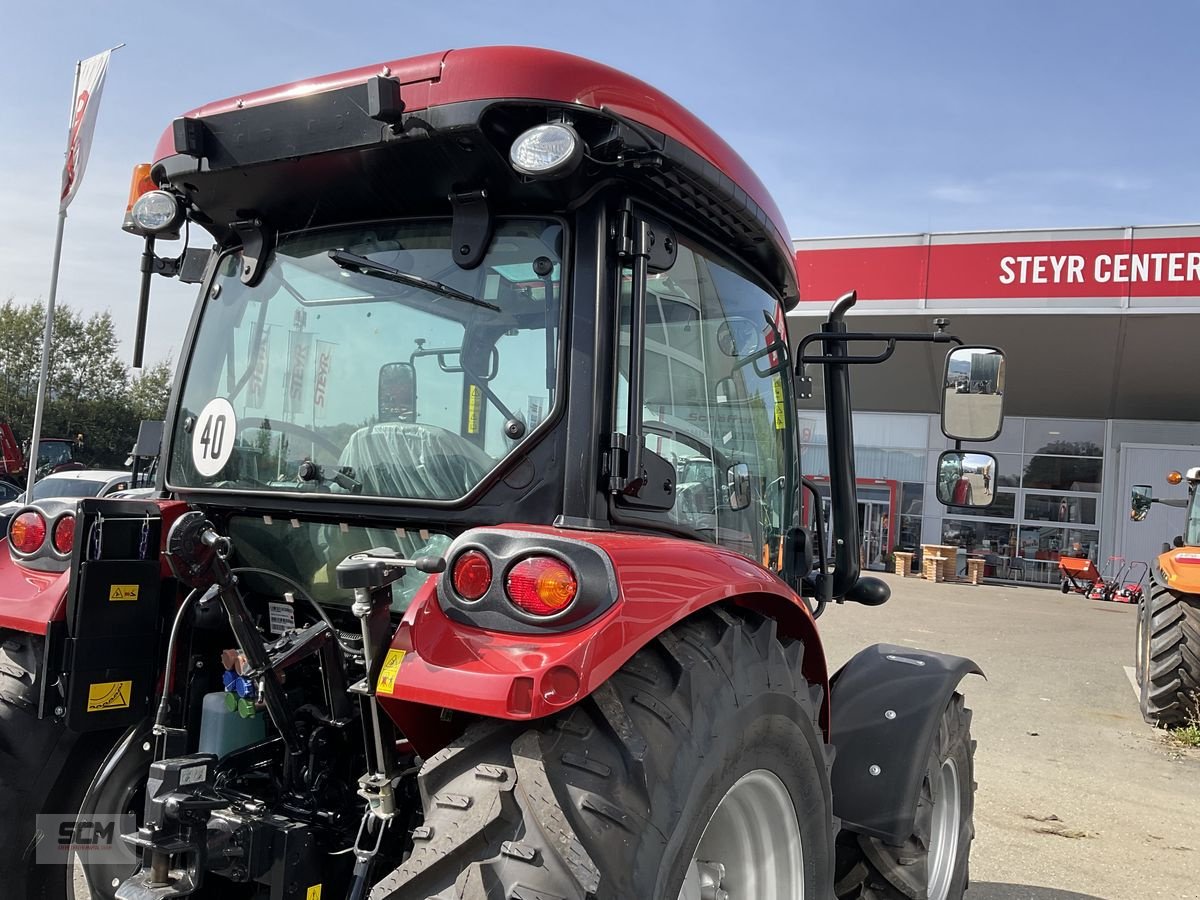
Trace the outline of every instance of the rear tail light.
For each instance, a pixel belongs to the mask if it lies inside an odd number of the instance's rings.
[[[479,600],[486,594],[492,583],[492,568],[489,558],[483,553],[477,550],[469,550],[458,556],[453,566],[451,576],[454,589],[460,596],[469,601]]]
[[[74,515],[68,513],[59,517],[53,527],[51,540],[54,550],[59,554],[65,556],[72,552],[74,542],[76,521]]]
[[[42,546],[45,541],[47,533],[47,524],[43,515],[35,510],[26,510],[13,518],[9,528],[10,546],[21,554],[29,555],[37,552]]]
[[[557,558],[541,556],[525,558],[513,566],[509,572],[506,584],[509,599],[521,610],[534,616],[553,616],[565,610],[574,600],[578,591],[577,579],[571,568]]]

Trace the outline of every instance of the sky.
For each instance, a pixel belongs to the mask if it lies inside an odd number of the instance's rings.
[[[587,56],[632,73],[676,98],[721,134],[755,169],[782,209],[793,237],[984,229],[1171,224],[1200,221],[1200,124],[1194,96],[1200,70],[1200,5],[1188,2],[1006,0],[989,2],[858,2],[659,0],[655,3],[503,2],[234,2],[214,0],[200,6],[74,0],[34,5],[5,0],[5,50],[0,56],[0,296],[27,302],[47,296],[74,62],[125,41],[111,62],[87,173],[68,215],[58,299],[87,312],[110,310],[128,355],[134,328],[141,240],[120,231],[132,166],[149,160],[158,138],[174,117],[202,103],[329,72],[454,47],[502,44],[543,46]],[[178,358],[196,288],[155,278],[146,359]]]

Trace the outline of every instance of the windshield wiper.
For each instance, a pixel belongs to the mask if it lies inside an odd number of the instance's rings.
[[[501,308],[497,305],[474,297],[441,282],[425,278],[341,249],[328,251],[329,258],[341,268],[426,290],[447,297],[497,312],[501,312]]]

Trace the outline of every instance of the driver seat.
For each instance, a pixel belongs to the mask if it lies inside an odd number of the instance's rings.
[[[454,432],[432,425],[401,422],[383,422],[361,428],[350,437],[339,459],[339,466],[350,466],[363,486],[363,494],[418,499],[455,499],[469,492],[494,465],[494,460],[479,448]]]

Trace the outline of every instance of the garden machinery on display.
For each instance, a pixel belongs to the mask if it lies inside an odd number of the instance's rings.
[[[1130,517],[1133,522],[1144,522],[1154,503],[1187,509],[1185,533],[1164,544],[1162,553],[1149,564],[1149,591],[1138,598],[1135,669],[1142,715],[1151,724],[1174,728],[1200,719],[1200,502],[1197,491],[1200,480],[1200,467],[1193,467],[1184,474],[1173,470],[1166,479],[1172,487],[1187,481],[1187,498],[1156,498],[1150,485],[1135,485],[1132,489]]]
[[[998,349],[963,347],[940,319],[928,333],[854,332],[846,326],[854,294],[838,299],[817,333],[789,339],[787,313],[798,301],[795,265],[781,215],[756,175],[714,132],[668,97],[619,71],[549,50],[490,48],[429,54],[237,96],[177,117],[136,177],[125,227],[145,240],[138,346],[155,273],[200,284],[169,407],[152,498],[45,502],[14,514],[0,566],[0,869],[6,897],[73,898],[80,877],[96,899],[459,900],[961,898],[966,890],[975,781],[969,713],[959,689],[971,660],[889,644],[869,647],[829,674],[815,622],[829,602],[885,603],[889,586],[860,572],[849,369],[884,362],[909,343],[946,345],[948,371],[1003,371]],[[795,397],[810,395],[818,372],[825,391],[832,517],[824,520],[817,486],[802,477]],[[942,430],[955,441],[985,441],[1000,433],[1001,395],[958,390],[948,381]],[[963,504],[991,494],[996,460],[956,444],[939,466],[980,483]],[[69,840],[85,823],[119,822],[113,846]],[[165,257],[155,243],[190,233],[192,244]]]
[[[1150,565],[1142,560],[1128,562],[1118,576],[1117,583],[1109,599],[1122,603],[1137,604],[1142,601],[1144,594],[1144,588]]]

